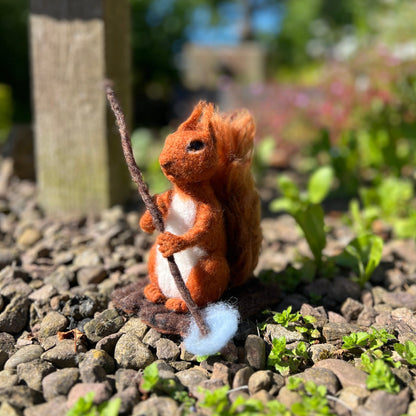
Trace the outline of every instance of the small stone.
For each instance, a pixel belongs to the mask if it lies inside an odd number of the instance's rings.
[[[77,267],[81,268],[82,267],[97,266],[102,264],[102,261],[100,257],[96,251],[92,249],[87,249],[75,256],[74,262],[74,266]]]
[[[116,344],[122,335],[121,333],[115,333],[107,336],[98,341],[96,345],[96,349],[100,349],[105,351],[110,354],[113,354]]]
[[[14,369],[12,370],[6,370],[0,371],[0,389],[10,387],[18,383],[18,377]]]
[[[169,363],[175,371],[181,371],[186,370],[192,367],[192,363],[185,361],[173,361]]]
[[[245,352],[246,360],[249,365],[256,370],[261,370],[265,368],[266,362],[266,357],[265,344],[264,340],[260,337],[256,335],[248,335],[245,344]]]
[[[136,370],[120,368],[116,371],[115,376],[115,383],[117,391],[120,392],[131,387],[136,386],[138,379],[138,373]]]
[[[368,411],[372,415],[395,416],[399,416],[406,413],[410,399],[409,394],[409,389],[407,388],[396,394],[391,394],[381,390],[377,390],[371,393],[363,406],[358,408],[355,414],[358,416],[368,415]]]
[[[367,374],[363,371],[355,367],[349,363],[345,361],[338,359],[328,359],[317,362],[313,367],[318,368],[326,368],[332,371],[338,378],[343,388],[350,386],[357,386],[361,388],[366,388],[366,384]]]
[[[45,284],[48,284],[55,288],[59,293],[67,292],[70,288],[70,285],[73,280],[75,275],[73,271],[69,270],[66,266],[60,266],[54,271],[44,279]]]
[[[91,296],[87,296],[82,294],[77,294],[67,301],[62,311],[64,315],[72,318],[77,321],[93,317],[95,312],[99,307],[97,300],[92,298]],[[80,291],[85,292],[79,286]]]
[[[58,293],[56,289],[51,285],[49,284],[45,284],[47,285],[43,285],[38,289],[33,292],[29,295],[29,299],[35,302],[42,304],[44,304],[50,301],[50,299]]]
[[[361,289],[358,283],[348,278],[344,277],[337,276],[331,283],[329,291],[328,296],[333,299],[338,303],[342,302],[349,297],[353,299],[359,299],[361,294]]]
[[[298,403],[302,401],[300,394],[294,391],[289,390],[286,386],[285,386],[281,388],[277,397],[277,400],[283,404],[289,409],[290,409],[293,404]]]
[[[143,338],[143,343],[150,346],[154,348],[156,348],[156,343],[161,337],[161,333],[156,330],[157,329],[151,328],[150,329]]]
[[[331,357],[333,352],[337,349],[336,348],[333,344],[324,343],[322,344],[316,344],[312,345],[309,347],[309,351],[311,358],[311,360],[315,363],[322,360],[327,359]]]
[[[176,360],[180,353],[180,349],[179,348],[174,342],[170,340],[165,338],[160,338],[156,343],[156,354],[158,359],[163,359],[169,361],[171,361]]]
[[[140,340],[137,336],[128,333],[122,335],[116,345],[114,353],[114,358],[119,367],[135,369],[135,370],[144,369],[148,365],[152,363],[155,359],[153,355],[145,345]]]
[[[347,320],[341,315],[335,312],[331,311],[329,311],[328,314],[328,321],[331,323],[347,323]]]
[[[0,368],[4,368],[3,367],[4,364],[15,351],[15,341],[13,336],[12,335],[5,332],[1,332],[0,335]]]
[[[292,331],[286,328],[281,325],[275,324],[267,324],[266,327],[265,336],[272,340],[275,338],[285,337],[287,344],[298,341],[304,341],[305,339],[303,334],[295,330]]]
[[[27,248],[32,246],[42,238],[42,234],[36,228],[28,227],[29,228],[25,228],[18,238],[17,241],[18,246],[23,248]]]
[[[377,316],[376,312],[373,307],[365,305],[364,306],[364,307],[360,313],[357,318],[357,325],[367,327],[369,327],[375,323],[376,316]]]
[[[409,405],[406,414],[410,416],[416,416],[416,400],[413,400]]]
[[[49,311],[43,319],[41,323],[39,332],[39,336],[44,339],[50,336],[55,335],[60,331],[64,331],[68,325],[68,320],[65,316],[60,313],[56,311]]]
[[[394,308],[407,308],[411,310],[416,310],[416,295],[403,291],[399,291],[397,292],[385,292],[383,295],[383,301],[387,304]]]
[[[301,306],[300,312],[302,316],[308,316],[308,315],[313,317],[317,320],[311,324],[315,328],[322,328],[328,321],[328,316],[324,306],[314,307],[306,303]]]
[[[336,341],[341,341],[343,336],[351,334],[353,332],[357,332],[361,329],[356,325],[345,323],[339,323],[329,322],[322,328],[322,334],[325,338],[327,342]]]
[[[79,379],[79,370],[76,368],[64,368],[48,375],[42,380],[42,384],[43,394],[46,400],[49,401],[58,396],[62,395],[66,396],[72,387],[76,384]]]
[[[340,384],[336,375],[330,370],[326,368],[314,368],[310,368],[305,370],[304,372],[296,375],[306,381],[311,381],[315,382],[315,384],[319,385],[323,385],[327,388],[328,393],[333,395],[337,393],[340,388]]]
[[[40,345],[30,345],[23,347],[16,351],[8,360],[5,364],[4,367],[5,370],[17,368],[18,364],[29,362],[38,359],[44,351]]]
[[[28,318],[28,312],[30,301],[27,297],[14,297],[11,301],[6,307],[0,315],[0,331],[1,331],[13,334],[18,334],[23,330],[26,325]]]
[[[94,393],[94,397],[93,402],[98,405],[105,401],[110,399],[112,393],[111,389],[107,383],[80,383],[74,385],[71,389],[68,395],[67,402],[67,407],[70,408],[77,402],[79,398],[84,397],[87,393],[92,392]]]
[[[139,392],[136,386],[131,386],[120,392],[114,395],[111,399],[112,400],[119,398],[121,401],[119,410],[119,414],[130,414],[132,409],[139,401]]]
[[[21,416],[22,414],[17,408],[12,406],[7,402],[4,402],[0,404],[0,416]]]
[[[344,317],[349,321],[356,320],[363,309],[364,305],[358,301],[351,298],[347,298],[341,307],[341,312]]]
[[[122,316],[119,316],[118,312],[114,309],[108,309],[103,311],[99,316],[93,319],[84,326],[85,333],[88,339],[93,342],[97,342],[106,336],[110,335],[117,332],[124,324],[124,320]]]
[[[0,269],[2,269],[8,265],[10,265],[15,261],[17,261],[19,257],[19,251],[13,248],[0,248]]]
[[[94,383],[101,382],[105,380],[107,375],[113,373],[115,369],[115,364],[113,358],[103,350],[90,349],[85,355],[79,365],[82,383]]]
[[[130,318],[119,331],[121,333],[127,333],[135,335],[137,337],[141,340],[142,340],[144,336],[148,329],[147,325],[139,318]]]
[[[64,396],[60,396],[55,399],[51,401],[30,407],[27,407],[24,411],[24,416],[41,416],[54,414],[52,415],[56,416],[65,416],[68,410],[66,403],[66,399]]]
[[[285,379],[282,375],[275,373],[273,373],[272,379],[272,385],[270,389],[269,390],[269,394],[273,396],[277,395],[280,390],[285,384]]]
[[[224,364],[217,362],[213,364],[213,372],[212,370],[211,380],[220,380],[223,384],[224,385],[230,385],[230,369]]]
[[[353,410],[357,409],[361,405],[365,402],[366,398],[371,394],[368,390],[361,387],[355,386],[348,386],[344,388],[339,392],[339,398],[342,403],[345,403],[345,405],[336,406],[341,410],[344,410],[346,405]]]
[[[172,416],[178,414],[178,407],[177,403],[173,399],[166,397],[157,397],[157,396],[141,402],[134,407],[132,412],[132,416]]]
[[[252,395],[252,399],[261,401],[264,405],[268,405],[266,404],[275,398],[271,395],[265,390],[261,390]]]
[[[204,369],[195,367],[190,369],[178,372],[176,375],[182,385],[190,389],[196,389],[198,385],[209,378],[209,375],[207,371],[201,371]]]
[[[47,375],[55,371],[53,365],[48,362],[39,359],[28,362],[22,363],[17,366],[17,373],[19,381],[24,381],[28,387],[34,390],[38,391],[42,391],[42,379]]]
[[[76,347],[73,340],[69,339],[65,339],[58,342],[56,346],[45,352],[41,355],[41,358],[52,363],[54,365],[59,368],[76,367],[77,365],[77,357],[79,352],[85,352],[85,347],[81,344]]]
[[[14,407],[18,409],[22,409],[41,403],[43,400],[42,395],[38,392],[32,389],[27,386],[20,385],[18,386],[7,387],[0,390],[0,403],[5,402]]]
[[[270,387],[273,379],[272,377],[273,373],[271,371],[267,370],[259,370],[261,371],[256,371],[249,379],[248,384],[250,395],[252,395],[261,390],[268,390]]]
[[[84,267],[79,270],[77,274],[77,280],[79,285],[83,287],[87,286],[91,284],[97,284],[103,281],[107,277],[107,273],[105,269],[101,266],[91,266],[89,267]]]

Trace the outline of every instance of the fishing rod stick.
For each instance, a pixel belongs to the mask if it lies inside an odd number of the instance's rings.
[[[130,138],[125,117],[118,99],[111,85],[111,81],[106,81],[105,86],[106,94],[117,123],[120,135],[123,152],[132,179],[136,184],[140,195],[147,209],[150,213],[157,230],[163,233],[165,230],[162,214],[154,202],[144,181],[142,173],[136,163],[134,157]],[[184,282],[173,255],[170,255],[167,259],[172,276],[179,291],[198,327],[203,336],[207,335],[209,331],[204,321],[200,310],[192,298],[189,291]]]

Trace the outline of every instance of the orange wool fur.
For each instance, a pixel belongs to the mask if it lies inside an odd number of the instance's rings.
[[[187,312],[187,307],[176,288],[165,258],[174,253],[176,263],[195,303],[201,307],[218,300],[229,286],[240,285],[250,278],[258,260],[261,241],[260,218],[260,203],[251,172],[251,164],[255,126],[252,116],[245,110],[224,115],[218,113],[212,104],[200,102],[186,121],[180,125],[176,132],[168,136],[160,156],[159,161],[163,172],[173,185],[173,189],[155,196],[154,201],[161,211],[165,224],[165,232],[159,235],[149,255],[149,276],[151,283],[143,290],[146,298],[155,303],[165,303],[166,308],[179,312]],[[139,222],[142,229],[151,234],[155,229],[150,213],[146,211]]]

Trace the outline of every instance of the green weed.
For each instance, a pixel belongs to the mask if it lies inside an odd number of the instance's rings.
[[[72,408],[66,413],[66,416],[117,416],[120,408],[121,401],[120,398],[109,401],[107,401],[99,405],[95,405],[93,401],[95,393],[93,392],[89,392],[83,397],[79,398]]]

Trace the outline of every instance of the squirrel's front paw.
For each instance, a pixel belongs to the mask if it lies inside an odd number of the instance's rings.
[[[157,238],[156,243],[158,244],[158,248],[162,255],[166,258],[183,249],[183,239],[179,236],[173,234],[169,232],[164,232],[166,233],[160,234]]]
[[[147,212],[141,217],[140,222],[140,226],[143,230],[144,231],[148,233],[153,233],[154,229],[155,231],[155,227],[154,225],[153,220],[149,212]]]

